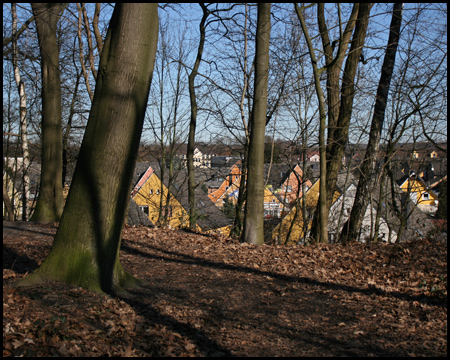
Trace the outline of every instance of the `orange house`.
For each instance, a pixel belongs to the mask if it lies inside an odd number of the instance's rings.
[[[283,183],[280,190],[276,192],[278,196],[282,199],[286,199],[285,202],[287,204],[294,205],[293,204],[297,198],[301,198],[303,195],[301,190],[302,186],[302,182],[304,181],[306,186],[306,190],[312,187],[311,181],[303,178],[303,172],[298,163],[291,172]]]
[[[219,200],[222,196],[235,181],[240,178],[241,174],[241,171],[238,165],[241,162],[239,161],[231,167],[231,169],[230,173],[219,187],[218,189],[208,194],[208,196],[215,205],[218,200]]]

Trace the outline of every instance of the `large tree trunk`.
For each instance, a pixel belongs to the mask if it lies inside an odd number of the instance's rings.
[[[40,222],[48,222],[59,221],[63,210],[63,189],[61,181],[62,177],[62,131],[61,88],[59,62],[59,51],[57,41],[56,26],[66,4],[51,3],[39,4],[32,3],[32,7],[36,22],[41,58],[42,96],[42,160],[40,186],[35,210],[30,220]]]
[[[269,63],[270,18],[270,3],[258,3],[258,13],[256,39],[255,66],[255,92],[252,112],[251,116],[250,139],[248,161],[247,190],[243,237],[243,241],[255,244],[264,244],[264,145],[267,105],[267,95]]]
[[[375,168],[383,124],[389,89],[395,62],[396,52],[400,35],[400,30],[402,19],[402,14],[403,4],[395,2],[390,27],[390,32],[379,84],[377,91],[376,99],[367,149],[360,170],[360,177],[354,203],[352,209],[350,216],[343,228],[340,240],[345,245],[348,240],[357,238],[368,203],[368,198],[370,191],[370,185],[374,182]]]
[[[74,284],[97,291],[114,292],[136,284],[137,280],[123,270],[119,260],[120,241],[127,208],[130,198],[132,179],[142,129],[154,64],[158,34],[158,25],[157,4],[126,4],[117,4],[112,15],[99,66],[98,79],[93,102],[75,173],[63,215],[50,254],[40,268],[20,282],[19,285],[27,285],[46,280],[57,280]]]

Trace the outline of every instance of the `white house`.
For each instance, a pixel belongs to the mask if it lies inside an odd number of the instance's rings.
[[[211,160],[214,156],[215,155],[208,154],[204,154],[197,148],[195,148],[193,158],[194,156],[194,167],[203,168],[211,168]],[[184,154],[180,156],[182,164],[185,168],[187,165],[187,158],[186,154]]]
[[[357,188],[354,184],[350,184],[347,189],[334,203],[330,208],[329,221],[329,230],[330,236],[334,241],[338,237],[345,223],[349,217],[355,198]],[[371,238],[374,233],[374,227],[376,216],[376,210],[373,205],[369,205],[366,210],[360,232],[360,239],[363,243],[367,238]],[[394,230],[390,229],[385,219],[380,216],[379,236],[383,242],[396,242],[397,238],[397,234]],[[343,205],[343,211],[341,211]]]

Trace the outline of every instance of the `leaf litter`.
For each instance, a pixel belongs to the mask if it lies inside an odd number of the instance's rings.
[[[72,285],[57,283],[48,283],[27,288],[13,288],[12,283],[36,269],[50,251],[57,224],[48,225],[4,222],[3,241],[3,356],[303,356],[445,356],[447,352],[447,243],[430,240],[415,240],[407,243],[388,245],[351,244],[347,246],[318,244],[309,246],[254,245],[215,235],[197,234],[180,230],[153,229],[141,227],[124,227],[120,259],[126,271],[145,281],[145,285],[117,298],[93,293]]]

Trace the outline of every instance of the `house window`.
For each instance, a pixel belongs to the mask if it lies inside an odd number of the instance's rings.
[[[149,192],[150,195],[154,194],[153,193],[153,189],[150,189]]]
[[[292,186],[288,185],[289,186],[285,186],[284,189],[285,192],[292,192]]]
[[[157,196],[158,195],[160,194],[160,190],[158,188],[156,191]]]
[[[144,212],[148,217],[149,214],[149,206],[139,206],[140,210]]]
[[[426,192],[422,194],[422,199],[425,200],[429,200],[430,199],[429,195],[430,194]]]

